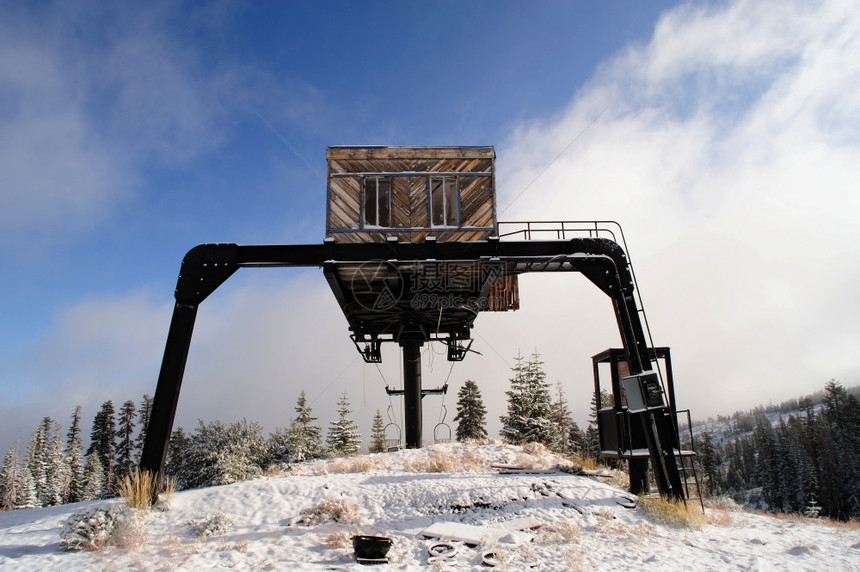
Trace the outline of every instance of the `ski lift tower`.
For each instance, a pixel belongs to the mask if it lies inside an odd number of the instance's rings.
[[[446,389],[428,390],[421,387],[420,347],[433,340],[446,344],[448,360],[461,361],[469,351],[472,326],[481,311],[515,311],[519,306],[518,274],[530,272],[580,272],[610,298],[621,337],[621,354],[631,381],[621,391],[631,391],[624,403],[629,404],[648,389],[644,410],[649,423],[630,423],[631,439],[646,442],[660,493],[664,498],[686,499],[676,460],[677,427],[664,400],[653,385],[652,345],[643,326],[644,313],[620,225],[610,221],[498,222],[496,216],[495,153],[492,147],[332,147],[328,149],[326,237],[321,244],[273,245],[201,244],[191,249],[183,259],[174,295],[175,304],[139,467],[160,477],[164,465],[199,304],[240,268],[320,267],[347,320],[352,341],[366,362],[380,362],[382,343],[396,343],[403,349],[405,433],[407,447],[421,447],[422,396]],[[647,474],[647,461],[631,463],[631,492],[640,493]],[[559,304],[576,300],[559,299]]]

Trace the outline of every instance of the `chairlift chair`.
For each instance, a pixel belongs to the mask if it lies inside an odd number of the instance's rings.
[[[447,414],[447,407],[443,404],[441,407],[440,421],[434,426],[434,443],[438,444],[449,443],[452,441],[452,431],[450,426],[445,421]]]
[[[385,450],[389,452],[400,450],[402,447],[402,434],[400,426],[395,423],[392,414],[392,406],[389,405],[387,413],[388,414],[389,422],[383,429]]]

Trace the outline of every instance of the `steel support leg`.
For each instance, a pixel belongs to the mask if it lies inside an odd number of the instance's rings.
[[[422,389],[420,348],[424,342],[417,340],[403,340],[401,344],[403,354],[405,443],[406,448],[420,448],[422,436]]]
[[[172,429],[197,312],[197,306],[177,302],[175,306],[154,398],[140,463],[141,470],[157,475],[157,482],[160,483]]]
[[[646,494],[650,493],[649,472],[649,462],[647,458],[634,458],[628,460],[630,483],[630,492],[635,495]]]

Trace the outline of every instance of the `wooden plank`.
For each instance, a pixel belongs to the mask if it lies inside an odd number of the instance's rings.
[[[451,158],[470,159],[474,158],[495,159],[495,152],[493,147],[413,147],[381,146],[379,147],[329,147],[326,151],[327,160],[393,159],[440,159]]]

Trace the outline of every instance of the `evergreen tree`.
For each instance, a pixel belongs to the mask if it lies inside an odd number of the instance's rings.
[[[613,398],[606,390],[600,389],[600,401],[598,404],[598,397],[596,393],[592,395],[590,406],[589,421],[585,434],[585,450],[588,457],[596,461],[600,459],[601,447],[599,438],[598,419],[598,413],[600,409],[611,406]]]
[[[0,469],[0,511],[14,510],[17,505],[22,492],[21,473],[21,465],[18,448],[18,446],[8,448],[4,458],[2,469]]]
[[[725,488],[731,491],[740,492],[745,491],[753,487],[755,468],[755,449],[750,438],[745,438],[741,437],[728,444],[727,464],[725,484]]]
[[[35,508],[41,506],[37,494],[36,485],[27,463],[23,463],[20,458],[19,446],[15,445],[8,450],[4,458],[3,466],[0,470],[0,511]]]
[[[177,489],[224,485],[261,475],[271,461],[270,447],[259,424],[244,419],[228,426],[220,421],[205,423],[200,419],[194,433],[189,438],[181,428],[175,430],[170,439],[168,460],[165,466],[165,474],[175,478]]]
[[[190,465],[190,452],[191,446],[190,439],[181,426],[172,432],[168,446],[168,452],[164,468],[164,475],[176,479],[176,488],[179,490],[189,488],[189,483],[193,480],[192,471]]]
[[[384,452],[386,450],[385,445],[384,421],[379,409],[377,409],[372,423],[371,436],[371,441],[369,449],[370,453]]]
[[[134,434],[135,417],[136,409],[134,404],[130,399],[123,404],[119,415],[116,447],[115,468],[115,477],[117,482],[131,474],[135,466],[136,462]]]
[[[848,520],[853,515],[860,515],[860,456],[860,402],[835,380],[830,380],[825,386],[825,394],[823,399],[821,447],[829,453],[828,466],[829,475],[825,477],[828,481],[827,491],[822,490],[824,498],[820,499],[823,510],[831,519]]]
[[[43,504],[47,506],[53,506],[62,504],[68,500],[70,481],[70,472],[64,449],[64,443],[59,424],[55,424],[52,439],[47,454],[47,467],[45,497]]]
[[[82,444],[80,435],[81,431],[80,427],[81,417],[81,406],[76,406],[73,415],[71,424],[67,434],[66,447],[66,457],[69,470],[69,485],[66,502],[73,503],[83,500],[84,472]]]
[[[146,434],[152,410],[153,398],[147,394],[144,394],[138,409],[138,421],[139,431],[135,443],[135,462],[139,464],[143,448],[145,442]]]
[[[312,410],[308,403],[305,391],[303,390],[297,400],[297,404],[295,408],[297,415],[291,422],[287,438],[290,462],[299,462],[320,457],[322,453],[322,428],[313,423],[318,419],[312,416]]]
[[[476,382],[472,380],[466,380],[458,392],[457,411],[453,421],[459,421],[456,431],[456,441],[461,442],[468,440],[478,440],[487,438],[488,434],[486,430],[486,409],[483,403],[481,392]]]
[[[87,454],[84,476],[84,483],[82,491],[82,500],[92,500],[100,498],[103,494],[105,490],[105,474],[104,469],[101,463],[101,458],[97,451]]]
[[[357,425],[349,416],[351,412],[348,394],[344,392],[338,402],[338,420],[330,423],[327,436],[326,441],[331,453],[335,455],[353,455],[360,452],[361,442],[361,437]]]
[[[560,452],[569,454],[583,452],[585,448],[585,435],[574,420],[570,411],[561,383],[557,381],[556,388],[556,398],[553,405],[551,418],[558,429],[559,439],[556,450]]]
[[[27,465],[35,487],[37,502],[37,506],[45,506],[49,504],[48,477],[50,458],[50,439],[53,422],[50,417],[45,417],[33,433],[29,443],[27,457]]]
[[[267,441],[267,447],[270,461],[273,465],[280,464],[289,463],[290,459],[289,438],[289,429],[280,427],[277,427],[270,435]]]
[[[768,509],[774,512],[781,512],[783,508],[783,502],[781,482],[783,477],[780,471],[780,453],[778,446],[776,433],[770,421],[762,414],[757,416],[754,437],[757,451],[756,480],[762,491],[762,499],[766,504]]]
[[[86,453],[88,457],[94,452],[98,454],[104,474],[103,483],[105,490],[112,490],[114,479],[114,461],[116,450],[116,428],[115,411],[112,401],[108,400],[102,404],[101,408],[94,418],[90,438],[90,444]]]
[[[41,505],[37,496],[36,484],[28,467],[22,464],[20,470],[21,493],[16,501],[15,510],[37,508]]]
[[[712,435],[707,431],[701,432],[701,441],[698,450],[698,457],[702,478],[701,482],[707,495],[716,495],[720,493],[722,486],[723,478],[721,472],[721,459],[714,445]]]
[[[519,444],[529,442],[539,442],[551,448],[558,440],[558,429],[552,420],[552,403],[550,390],[538,354],[532,354],[526,363],[521,356],[515,357],[516,364],[512,369],[514,376],[510,378],[511,389],[505,392],[508,397],[508,414],[500,418],[503,426],[501,432],[502,437],[510,443]]]

